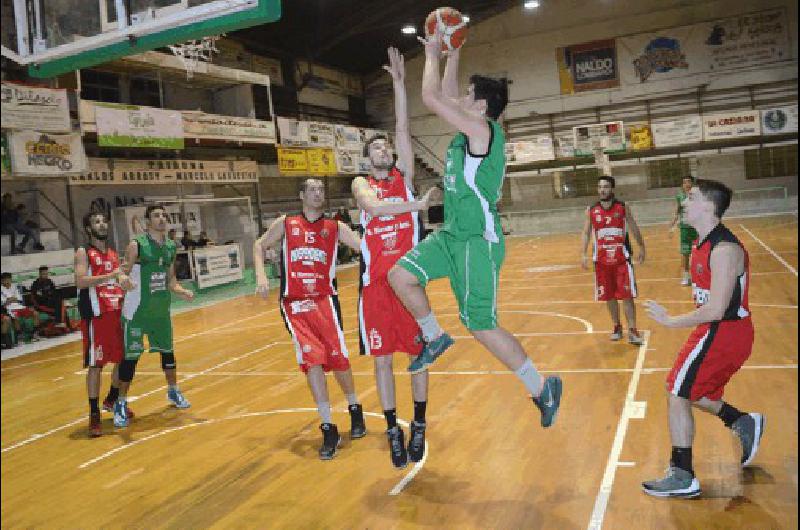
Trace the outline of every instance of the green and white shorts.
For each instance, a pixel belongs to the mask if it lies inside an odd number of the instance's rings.
[[[460,320],[470,330],[476,331],[495,329],[497,325],[497,294],[499,273],[505,256],[505,245],[502,239],[497,243],[492,243],[480,236],[474,236],[468,239],[457,239],[447,232],[437,231],[427,237],[399,260],[398,264],[416,277],[422,286],[433,280],[445,277],[449,278],[452,290],[458,301]]]

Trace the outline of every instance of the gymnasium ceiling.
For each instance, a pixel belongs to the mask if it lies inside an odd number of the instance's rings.
[[[386,61],[386,48],[391,45],[397,47],[403,52],[418,52],[421,48],[415,36],[404,36],[399,29],[406,23],[413,23],[421,35],[423,21],[428,13],[437,7],[447,4],[470,16],[470,24],[484,20],[516,5],[521,5],[521,0],[352,0],[282,0],[283,16],[278,22],[237,31],[228,35],[254,52],[265,55],[303,58],[353,73],[364,74],[378,70]]]

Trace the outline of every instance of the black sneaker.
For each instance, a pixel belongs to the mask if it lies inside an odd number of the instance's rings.
[[[401,469],[406,467],[408,462],[408,455],[406,450],[403,430],[397,425],[386,431],[388,439],[392,463],[395,468]]]
[[[410,439],[408,445],[408,459],[412,462],[418,462],[422,460],[425,450],[425,435],[426,423],[424,422],[419,423],[413,420],[410,427]]]
[[[348,409],[351,419],[351,426],[350,433],[351,439],[358,439],[364,437],[367,433],[362,406],[359,404],[349,405]]]
[[[334,458],[341,441],[336,425],[328,423],[324,423],[319,426],[323,434],[323,443],[319,450],[319,456],[321,460],[330,460]]]
[[[749,465],[755,457],[759,447],[761,438],[763,434],[766,422],[766,418],[762,415],[758,413],[750,413],[742,416],[732,424],[731,428],[740,441],[742,448],[742,455],[740,463],[743,467]]]

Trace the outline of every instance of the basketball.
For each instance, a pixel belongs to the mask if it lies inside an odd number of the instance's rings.
[[[442,37],[443,49],[450,51],[460,48],[465,41],[467,33],[467,23],[461,13],[455,9],[450,7],[440,7],[431,12],[426,18],[425,23],[425,30],[426,36],[432,36],[438,29]]]

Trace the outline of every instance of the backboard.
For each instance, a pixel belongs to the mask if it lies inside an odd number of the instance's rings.
[[[190,40],[224,33],[247,27],[277,21],[281,15],[281,0],[13,0],[16,36],[3,35],[2,55],[29,67],[29,75],[36,77],[45,78],[88,67],[122,57]]]

